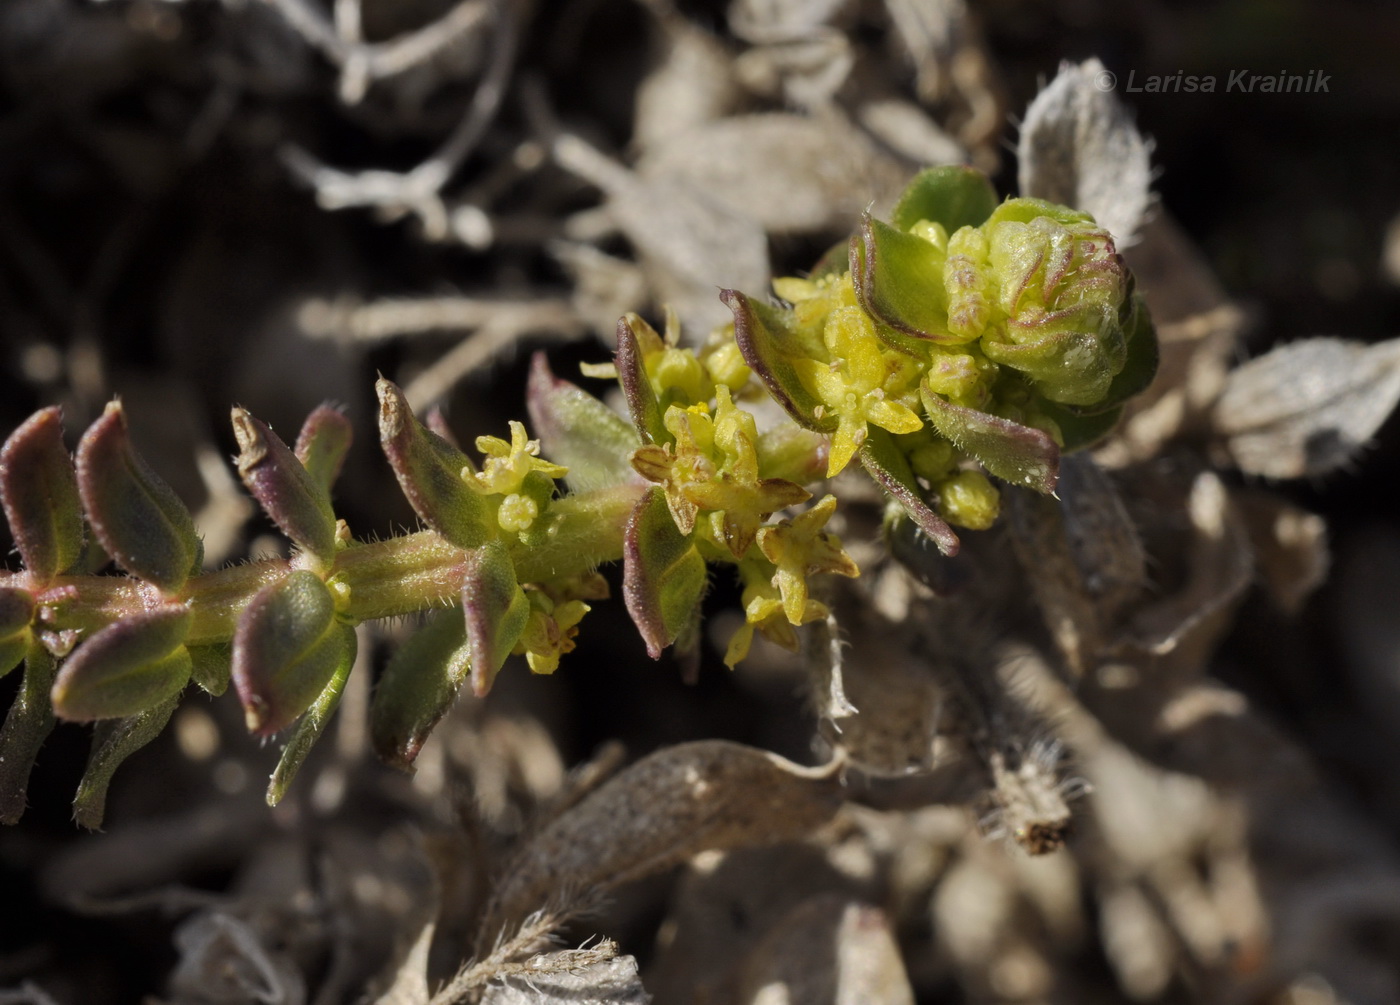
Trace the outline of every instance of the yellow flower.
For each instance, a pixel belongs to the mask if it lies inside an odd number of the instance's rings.
[[[802,357],[791,361],[799,376],[821,403],[823,412],[834,414],[838,421],[828,461],[828,478],[840,472],[864,443],[870,422],[896,434],[916,432],[924,425],[916,412],[897,398],[908,394],[919,376],[912,359],[892,352],[887,356],[875,332],[873,320],[857,307],[843,307],[830,311],[822,335],[833,360],[828,364]]]
[[[757,435],[753,416],[734,405],[726,386],[717,388],[718,403],[713,417],[704,403],[683,408],[672,404],[662,421],[675,439],[674,444],[643,446],[633,453],[632,466],[645,478],[662,486],[677,529],[688,535],[695,531],[697,515],[702,511],[721,513],[719,535],[734,557],[740,558],[753,542],[760,524],[772,513],[810,498],[810,493],[789,480],[760,478],[756,449]]]
[[[807,576],[828,573],[851,577],[859,576],[859,568],[851,557],[844,551],[838,538],[822,530],[835,510],[837,501],[833,495],[827,495],[818,503],[796,517],[759,530],[757,537],[759,548],[777,569],[771,583],[780,593],[783,611],[791,625],[803,624],[809,604]]]
[[[783,601],[775,587],[760,574],[748,569],[743,574],[747,582],[742,594],[746,621],[729,640],[724,661],[731,669],[748,656],[756,630],[760,632],[776,644],[790,651],[796,652],[799,647],[797,635],[784,610]],[[825,619],[830,611],[821,603],[808,599],[803,608],[799,624]]]
[[[497,437],[483,436],[476,439],[477,449],[486,456],[482,471],[476,473],[464,468],[462,478],[486,494],[510,495],[519,493],[530,472],[538,472],[553,480],[566,476],[568,468],[539,459],[539,440],[530,440],[522,423],[512,420],[510,424],[511,438],[509,443]]]
[[[524,654],[531,671],[537,674],[552,674],[558,667],[561,656],[575,650],[579,622],[591,608],[580,600],[568,600],[557,604],[542,591],[528,587],[526,591],[531,607],[525,629],[520,640],[512,651],[515,655]]]

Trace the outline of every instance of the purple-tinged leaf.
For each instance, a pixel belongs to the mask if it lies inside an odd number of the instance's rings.
[[[354,665],[355,650],[353,647],[347,658],[336,669],[330,680],[297,723],[272,774],[266,794],[266,801],[269,806],[276,806],[282,800],[305,759],[318,740],[339,705],[344,688]]]
[[[113,400],[82,437],[77,452],[77,479],[79,492],[93,532],[108,554],[126,571],[161,588],[166,593],[177,594],[202,560],[202,548],[190,513],[172,489],[153,472],[131,443],[121,403]]]
[[[39,750],[55,724],[50,695],[56,672],[56,660],[42,645],[35,644],[30,647],[20,688],[9,709],[0,733],[0,824],[11,825],[19,821],[25,809],[29,775]]]
[[[375,384],[380,403],[379,424],[382,445],[404,493],[418,516],[453,545],[468,549],[478,547],[494,535],[495,519],[486,498],[468,485],[462,476],[463,469],[475,470],[467,456],[417,421],[399,387],[382,378]]]
[[[353,428],[349,419],[338,409],[323,403],[311,412],[301,427],[294,449],[295,455],[316,483],[329,493],[340,473],[353,438]]]
[[[706,564],[692,539],[677,530],[663,491],[653,487],[637,504],[628,522],[625,536],[623,586],[626,606],[646,645],[648,653],[653,659],[659,659],[664,648],[677,640],[697,617],[707,584]]]
[[[290,724],[314,702],[339,669],[353,661],[356,645],[354,628],[337,620],[334,600],[327,586],[312,572],[300,569],[260,590],[242,613],[233,638],[232,678],[242,703],[249,732],[269,736]]]
[[[34,597],[28,591],[11,587],[0,587],[0,677],[4,676],[24,659],[32,638],[31,624],[36,608]]]
[[[268,426],[243,409],[235,407],[230,416],[240,451],[236,463],[241,478],[250,493],[280,530],[299,547],[312,555],[324,565],[334,561],[336,538],[336,523],[327,488],[307,470],[299,459]]]
[[[628,458],[641,444],[634,427],[599,400],[568,381],[557,378],[551,371],[543,353],[535,353],[527,386],[527,404],[532,426],[538,433],[543,453],[554,461],[568,468],[567,481],[574,492],[605,488],[634,478]]]
[[[664,443],[670,441],[670,435],[665,429],[660,404],[646,372],[644,360],[647,353],[659,351],[664,347],[661,339],[651,327],[637,315],[629,313],[619,319],[616,330],[617,342],[615,361],[619,379],[632,421],[643,443]]]
[[[952,529],[925,500],[907,460],[889,433],[877,427],[872,427],[858,455],[862,464],[874,480],[899,503],[915,524],[933,540],[944,555],[955,556],[960,549],[960,540]]]
[[[378,756],[391,765],[409,771],[431,731],[452,706],[470,674],[471,666],[463,615],[456,610],[434,611],[424,625],[395,652],[376,687],[370,711],[371,742]]]
[[[1324,474],[1348,462],[1378,430],[1400,401],[1400,339],[1369,345],[1328,338],[1313,338],[1281,346],[1231,372],[1213,413],[1214,430],[1222,437],[1233,461],[1246,473],[1273,478],[1294,478]]]
[[[924,169],[912,180],[901,195],[891,214],[891,222],[895,228],[906,232],[923,220],[939,223],[950,236],[963,226],[981,226],[996,208],[999,201],[996,191],[984,174],[973,168],[961,165],[944,165]]]
[[[531,604],[518,582],[510,553],[501,541],[491,541],[469,553],[463,565],[464,578],[462,592],[464,622],[474,694],[483,698],[489,691],[496,676],[525,631]]]
[[[54,576],[75,564],[81,558],[84,540],[83,515],[72,461],[62,441],[61,411],[55,406],[36,412],[11,435],[0,450],[0,501],[22,560],[35,586],[45,586]]]
[[[80,644],[60,669],[52,690],[53,711],[62,719],[78,722],[138,715],[179,693],[190,678],[192,659],[183,643],[193,622],[193,612],[182,604],[170,604],[126,617],[102,629]]]
[[[821,432],[832,432],[837,426],[833,417],[817,418],[825,411],[821,401],[803,385],[790,361],[794,358],[808,358],[807,350],[786,337],[776,309],[754,300],[735,290],[722,290],[719,297],[733,311],[736,341],[747,365],[763,382],[775,400],[803,427]]]
[[[90,754],[73,803],[73,819],[78,825],[91,830],[100,828],[104,818],[106,797],[112,776],[123,761],[155,739],[165,727],[179,703],[179,695],[175,694],[145,711],[132,716],[99,722],[94,729]]]
[[[940,434],[979,460],[988,472],[1013,484],[1030,488],[1043,493],[1053,493],[1057,481],[1060,452],[1054,440],[1046,432],[990,414],[952,404],[921,386],[921,397],[931,423]]]
[[[970,337],[953,333],[948,328],[948,296],[942,281],[945,256],[935,245],[921,237],[897,229],[865,215],[858,238],[852,244],[852,273],[856,294],[864,310],[879,322],[910,338],[944,344],[966,343]]]

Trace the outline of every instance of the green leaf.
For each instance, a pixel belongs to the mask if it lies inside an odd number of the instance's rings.
[[[462,476],[463,469],[475,469],[466,455],[417,421],[399,387],[381,377],[375,384],[380,403],[379,424],[382,445],[405,495],[419,517],[452,544],[460,548],[475,548],[494,536],[496,523],[491,506],[484,496],[469,486]]]
[[[297,723],[272,774],[265,799],[269,806],[276,806],[282,799],[305,759],[320,737],[339,704],[346,683],[353,668],[358,643],[352,631],[352,645],[342,654],[342,661],[323,690]]]
[[[225,693],[231,679],[232,646],[230,642],[222,642],[188,647],[192,660],[191,680],[211,696],[218,697]]]
[[[316,483],[329,493],[340,472],[353,438],[352,424],[340,410],[323,403],[309,415],[301,427],[293,452]]]
[[[85,533],[82,511],[72,460],[62,442],[61,412],[56,406],[37,411],[10,436],[0,450],[0,500],[20,556],[35,585],[47,584],[55,575],[72,567],[82,556]]]
[[[192,659],[183,643],[193,622],[193,613],[182,604],[170,604],[127,616],[102,629],[78,646],[60,669],[52,689],[53,707],[58,717],[75,722],[131,716],[145,711],[179,693],[191,677]]]
[[[628,523],[625,537],[623,583],[626,606],[646,645],[648,654],[658,660],[663,649],[683,635],[697,616],[707,585],[706,563],[692,539],[678,531],[661,488],[652,488],[637,504]]]
[[[997,193],[985,175],[975,169],[960,165],[944,165],[924,169],[912,180],[901,195],[891,215],[893,226],[905,232],[923,219],[941,224],[950,235],[963,226],[981,226],[999,205]]]
[[[1155,378],[1159,362],[1159,348],[1154,327],[1146,303],[1140,294],[1134,293],[1124,305],[1126,320],[1123,326],[1126,343],[1126,361],[1122,370],[1114,377],[1104,400],[1092,408],[1093,412],[1109,411],[1146,390]],[[1088,412],[1089,408],[1072,409],[1073,411]]]
[[[971,341],[970,337],[950,332],[948,326],[948,297],[943,282],[944,251],[925,239],[894,228],[866,215],[853,250],[852,273],[857,296],[864,310],[879,322],[910,338],[945,344],[959,344]]]
[[[28,591],[10,587],[0,587],[0,677],[4,676],[23,660],[32,640],[31,623],[34,617],[36,608],[34,597]]]
[[[664,347],[661,337],[639,316],[630,312],[619,319],[616,329],[617,345],[615,361],[619,381],[636,431],[643,443],[665,443],[671,439],[663,424],[663,411],[645,370],[645,358],[647,354],[661,351]]]
[[[83,436],[78,446],[76,466],[79,492],[93,532],[109,555],[125,570],[171,594],[178,593],[191,573],[199,568],[203,550],[188,509],[169,486],[157,476],[131,444],[124,413],[119,402],[113,400]]]
[[[431,731],[451,707],[470,674],[470,654],[463,616],[456,610],[434,611],[422,626],[392,656],[376,688],[370,710],[371,742],[378,756],[389,764],[409,771]]]
[[[949,556],[957,555],[961,541],[952,529],[926,501],[908,461],[891,434],[878,427],[872,426],[858,456],[868,473],[889,495],[897,501],[918,527],[934,541],[942,553]]]
[[[527,386],[527,404],[532,426],[538,433],[543,453],[552,460],[568,468],[567,482],[575,492],[606,488],[635,478],[628,457],[642,442],[632,425],[596,398],[569,382],[558,378],[553,374],[543,353],[535,353]]]
[[[237,469],[247,489],[281,531],[299,547],[324,564],[334,561],[336,538],[336,521],[327,488],[308,471],[297,457],[269,427],[243,409],[234,407],[231,418],[240,453],[236,459]]]
[[[91,751],[73,803],[74,820],[78,825],[91,830],[100,828],[105,814],[105,803],[110,782],[117,768],[130,756],[156,738],[165,727],[179,703],[179,695],[175,694],[143,712],[123,718],[99,722],[94,729]]]
[[[1043,493],[1053,493],[1058,476],[1059,448],[1051,437],[1043,431],[990,414],[951,404],[921,385],[920,395],[931,423],[941,435],[978,459],[988,472],[1011,483],[1031,488]]]
[[[719,298],[733,311],[736,341],[746,363],[763,382],[776,401],[803,427],[821,432],[831,432],[837,427],[835,418],[817,419],[822,403],[802,383],[790,361],[795,358],[809,358],[810,352],[786,330],[779,310],[732,290],[722,290]]]
[[[1112,432],[1117,425],[1123,410],[1121,405],[1105,411],[1097,411],[1091,414],[1084,414],[1077,410],[1042,400],[1035,403],[1036,410],[1055,422],[1060,432],[1063,443],[1061,450],[1065,454],[1092,446],[1102,440]]]
[[[17,822],[24,813],[29,775],[40,748],[55,724],[50,695],[56,672],[56,660],[42,645],[36,643],[30,646],[19,691],[12,703],[0,731],[0,824],[11,825]]]
[[[462,595],[465,628],[474,693],[478,696],[485,696],[503,665],[524,632],[530,611],[530,603],[518,582],[510,553],[502,542],[494,541],[470,552],[465,562]]]
[[[233,641],[232,678],[244,708],[248,729],[258,735],[270,735],[290,724],[314,702],[355,647],[354,628],[337,620],[333,597],[324,583],[310,571],[298,570],[258,591],[240,617]]]

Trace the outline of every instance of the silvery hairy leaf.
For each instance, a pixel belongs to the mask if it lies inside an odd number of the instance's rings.
[[[1127,109],[1113,92],[1117,80],[1098,59],[1091,59],[1079,64],[1063,63],[1057,76],[1032,102],[1026,112],[1018,144],[1020,193],[1086,211],[1115,236],[1120,247],[1131,243],[1151,204],[1151,145],[1135,128]]]

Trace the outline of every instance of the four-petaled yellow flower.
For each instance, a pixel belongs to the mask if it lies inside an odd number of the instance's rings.
[[[539,440],[530,440],[522,423],[512,420],[510,424],[511,438],[509,443],[497,437],[481,436],[476,439],[476,447],[486,458],[480,473],[465,467],[460,475],[469,485],[486,494],[504,496],[497,513],[498,524],[508,532],[521,532],[529,529],[540,512],[541,503],[547,500],[553,489],[544,487],[567,474],[568,468],[539,459]],[[551,480],[536,486],[536,491],[522,491],[533,474]]]
[[[776,568],[771,584],[779,591],[783,610],[791,625],[800,625],[806,621],[809,604],[807,577],[818,573],[829,573],[850,577],[859,576],[859,567],[844,550],[838,537],[822,530],[836,509],[836,496],[827,495],[818,503],[796,517],[759,530],[757,540],[760,550]]]
[[[526,588],[531,607],[525,629],[520,640],[512,651],[515,655],[524,654],[531,671],[537,674],[552,674],[558,667],[562,655],[573,651],[580,621],[591,608],[580,600],[568,600],[557,603],[541,590]]]
[[[924,426],[917,413],[898,398],[910,394],[919,377],[912,359],[883,351],[872,321],[860,308],[843,307],[832,310],[826,321],[822,336],[832,358],[830,364],[807,358],[797,358],[790,361],[805,385],[821,400],[823,413],[835,414],[838,424],[833,436],[827,474],[830,478],[844,469],[865,440],[870,422],[893,433],[912,433]]]
[[[784,609],[783,601],[774,585],[760,575],[745,575],[747,582],[741,596],[746,620],[729,640],[724,660],[731,669],[748,656],[756,630],[778,645],[795,653],[799,647],[797,635]],[[800,624],[826,619],[830,611],[820,602],[807,599],[802,610]]]
[[[663,420],[676,442],[664,445],[648,444],[633,452],[632,465],[643,477],[662,486],[672,515],[680,532],[689,535],[695,530],[697,516],[702,510],[721,513],[719,534],[724,544],[736,558],[742,557],[754,540],[759,527],[769,514],[810,498],[810,492],[792,482],[777,478],[761,479],[756,449],[757,435],[753,416],[734,405],[727,386],[717,387],[717,404],[713,417],[704,403],[684,408],[672,404]]]

